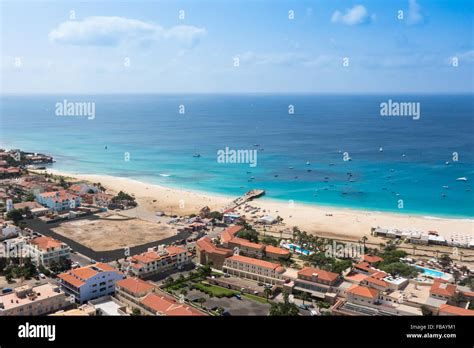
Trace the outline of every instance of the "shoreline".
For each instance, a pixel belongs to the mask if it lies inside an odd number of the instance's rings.
[[[295,226],[312,234],[327,236],[338,236],[356,240],[366,236],[371,240],[380,240],[370,235],[370,227],[376,227],[420,230],[425,232],[434,230],[447,239],[453,234],[461,234],[474,236],[474,219],[464,218],[450,218],[354,209],[301,203],[296,202],[292,208],[288,202],[265,198],[251,201],[247,204],[256,208],[260,208],[259,215],[281,216],[284,220],[284,226],[273,226],[266,230],[270,232],[276,232],[282,229],[290,230]],[[37,173],[49,173],[102,184],[108,191],[117,192],[121,190],[134,195],[139,205],[138,209],[144,218],[153,217],[157,211],[163,211],[171,215],[187,215],[197,212],[206,205],[212,210],[220,210],[237,197],[184,189],[180,189],[142,182],[136,179],[99,174],[76,174],[48,168]],[[244,216],[243,206],[236,210]]]

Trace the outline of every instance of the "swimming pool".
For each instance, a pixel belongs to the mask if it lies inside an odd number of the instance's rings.
[[[423,274],[430,277],[435,278],[442,278],[445,274],[444,272],[438,271],[431,269],[419,266],[414,266],[417,268],[423,270]]]
[[[288,244],[284,244],[283,246],[288,249],[297,253],[299,253],[305,255],[310,255],[314,252],[304,249],[303,249],[299,246],[295,244],[289,243]]]

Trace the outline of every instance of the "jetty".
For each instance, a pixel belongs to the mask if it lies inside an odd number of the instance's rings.
[[[254,199],[262,196],[265,194],[265,190],[257,189],[252,189],[241,196],[232,201],[224,210],[226,211],[234,209],[239,206],[245,203]]]

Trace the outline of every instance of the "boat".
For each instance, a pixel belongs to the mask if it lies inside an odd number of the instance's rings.
[[[289,169],[293,169],[292,165],[291,167],[290,165]]]
[[[310,165],[310,162],[308,161],[307,160],[306,165]]]
[[[406,154],[402,154],[402,157],[406,157]]]
[[[446,160],[445,165],[449,165],[449,161],[447,161]]]
[[[381,146],[379,149],[379,152],[383,152],[383,148]]]
[[[456,181],[465,181],[469,180],[465,177],[459,177],[461,178],[457,178]]]
[[[201,157],[202,156],[198,153],[194,153],[193,156],[194,157],[199,158],[197,157]]]
[[[444,186],[442,186],[442,188],[447,189],[450,187],[446,185]]]

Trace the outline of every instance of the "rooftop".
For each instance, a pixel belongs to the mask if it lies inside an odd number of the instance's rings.
[[[235,261],[247,264],[253,265],[264,268],[275,270],[278,272],[284,272],[284,269],[280,264],[266,261],[239,255],[233,255],[226,259],[229,260]]]

